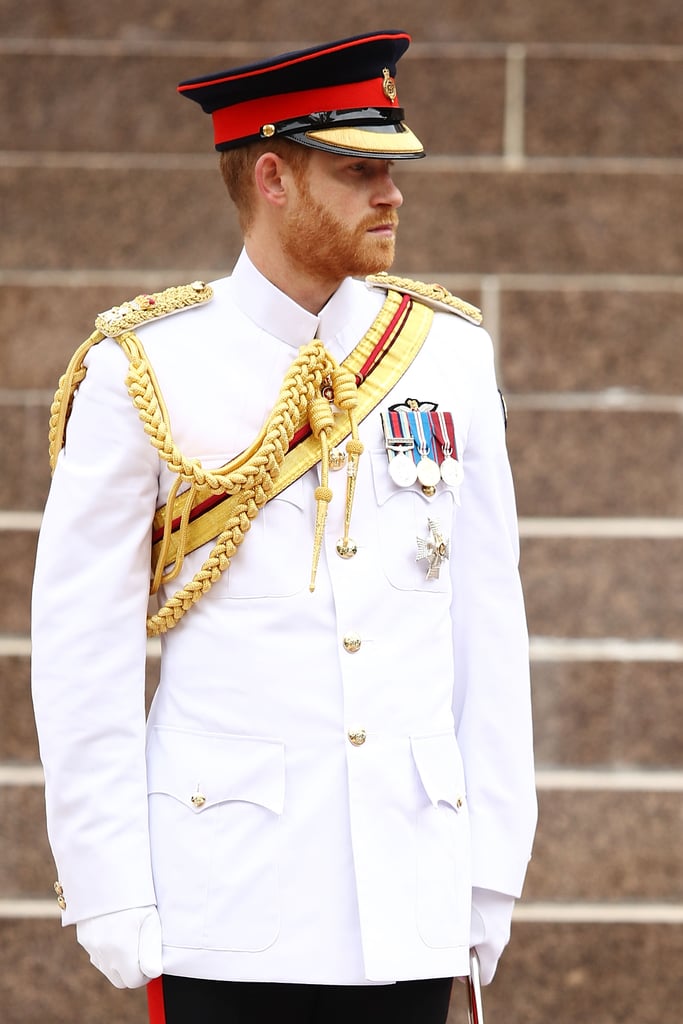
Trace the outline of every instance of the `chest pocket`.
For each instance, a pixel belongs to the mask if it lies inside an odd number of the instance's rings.
[[[309,487],[303,477],[294,482],[278,495],[270,500],[254,519],[233,557],[229,568],[207,593],[203,600],[289,597],[307,588],[310,572],[310,559],[309,554],[311,530],[306,510]],[[308,536],[308,547],[300,541],[303,536]]]
[[[400,590],[436,593],[450,592],[450,564],[448,560],[442,561],[438,578],[427,579],[429,564],[426,560],[417,561],[418,539],[428,540],[430,536],[429,520],[438,522],[445,539],[449,542],[455,527],[456,505],[454,492],[442,482],[437,487],[435,495],[430,497],[424,494],[419,483],[406,487],[398,487],[389,477],[387,452],[382,449],[371,453],[373,482],[378,509],[379,533],[379,546],[383,569],[390,584]]]

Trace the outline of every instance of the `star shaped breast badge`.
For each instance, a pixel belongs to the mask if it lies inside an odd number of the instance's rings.
[[[443,562],[449,559],[449,542],[441,532],[440,525],[437,520],[427,519],[430,533],[427,539],[417,537],[417,552],[416,561],[427,560],[428,564],[426,580],[434,580],[439,578],[440,568]]]

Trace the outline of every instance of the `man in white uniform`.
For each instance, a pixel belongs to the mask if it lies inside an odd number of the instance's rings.
[[[392,178],[394,162],[425,155],[399,108],[394,75],[410,37],[389,30],[344,40],[181,84],[179,90],[211,113],[223,176],[239,211],[245,246],[230,277],[142,296],[102,315],[62,381],[53,411],[51,449],[54,477],[40,538],[33,603],[33,693],[45,773],[49,835],[59,873],[57,900],[94,964],[118,987],[149,986],[151,1021],[184,1024],[271,1020],[274,1014],[310,1023],[346,1019],[444,1024],[452,978],[467,975],[470,945],[478,950],[484,984],[494,975],[530,856],[535,817],[526,626],[519,578],[515,508],[491,347],[477,311],[440,288],[388,277],[402,197]],[[162,636],[161,679],[147,723],[144,710],[146,635]]]

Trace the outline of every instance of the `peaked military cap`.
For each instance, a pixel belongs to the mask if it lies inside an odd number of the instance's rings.
[[[410,44],[410,36],[403,31],[387,30],[340,40],[323,45],[279,55],[268,60],[181,82],[178,87],[179,93],[199,103],[204,111],[212,115],[216,150],[220,151],[235,148],[260,139],[287,138],[307,146],[343,155],[355,155],[391,159],[410,159],[424,156],[423,146],[404,122],[404,109],[399,106],[395,82],[396,64]]]

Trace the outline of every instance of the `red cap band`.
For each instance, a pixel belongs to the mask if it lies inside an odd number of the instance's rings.
[[[235,140],[259,135],[263,125],[308,116],[313,112],[369,108],[391,108],[399,106],[397,95],[390,101],[384,90],[385,79],[375,78],[367,81],[319,88],[260,98],[233,105],[212,112],[215,146]]]

